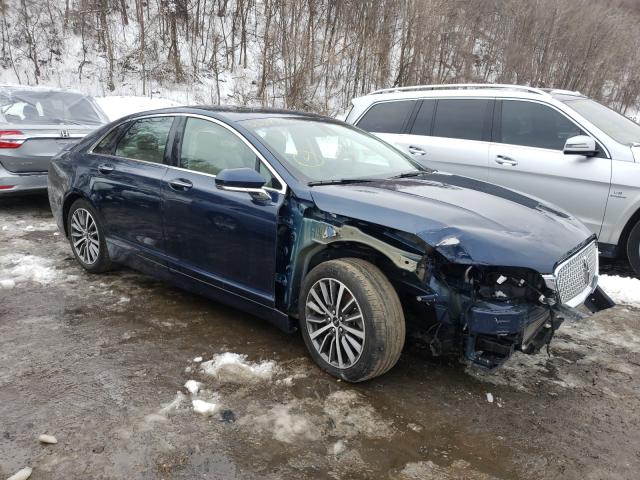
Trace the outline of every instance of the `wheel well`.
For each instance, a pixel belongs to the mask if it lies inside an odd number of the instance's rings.
[[[356,242],[336,242],[329,245],[322,250],[312,255],[308,263],[307,268],[302,277],[304,279],[309,272],[315,267],[325,261],[349,257],[362,259],[370,262],[378,267],[391,283],[400,297],[401,293],[398,287],[398,283],[402,275],[408,272],[401,272],[386,255],[375,249],[364,244]]]
[[[84,198],[83,196],[77,193],[71,193],[65,200],[63,204],[62,213],[62,217],[64,229],[65,236],[68,236],[68,230],[67,219],[70,207],[77,199]]]
[[[640,221],[640,209],[638,209],[631,217],[625,226],[620,237],[618,244],[618,256],[623,256],[626,258],[627,254],[626,244],[631,231],[636,224]]]

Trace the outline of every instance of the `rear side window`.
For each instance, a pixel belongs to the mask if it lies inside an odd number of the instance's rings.
[[[414,105],[415,101],[396,101],[392,102],[385,102],[376,104],[371,107],[357,124],[358,127],[370,132],[385,133],[403,133],[406,121]]]
[[[444,99],[438,101],[435,115],[435,119],[433,129],[433,136],[439,137],[454,138],[472,140],[483,140],[489,103],[488,99]]]
[[[411,130],[411,134],[418,135],[431,135],[431,131],[433,120],[433,116],[436,105],[436,100],[423,100],[420,107]]]
[[[163,163],[166,144],[173,121],[173,117],[156,117],[152,118],[147,118],[135,121],[119,142],[116,149],[116,155],[123,157],[155,163]]]
[[[114,145],[115,141],[120,133],[127,124],[120,125],[122,126],[114,128],[93,148],[92,152],[98,154],[102,154],[109,155],[113,153]]]
[[[557,111],[547,106],[538,103],[522,101],[504,100],[502,104],[502,112],[500,126],[500,133],[498,141],[502,143],[557,150],[562,150],[567,139],[571,137],[583,134],[580,128]]]

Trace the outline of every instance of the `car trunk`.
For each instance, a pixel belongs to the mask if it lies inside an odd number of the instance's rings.
[[[21,125],[14,130],[9,131],[5,130],[9,135],[3,135],[0,130],[0,162],[7,171],[14,173],[28,173],[47,172],[49,165],[50,159],[68,145],[74,143],[96,128],[92,126],[66,125]],[[17,148],[2,148],[4,138],[5,140],[17,142],[24,140]]]

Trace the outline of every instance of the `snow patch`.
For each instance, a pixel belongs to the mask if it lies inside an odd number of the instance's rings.
[[[217,404],[198,399],[192,400],[193,410],[197,413],[208,416],[212,415],[216,412],[218,408]]]
[[[242,418],[240,424],[261,430],[271,432],[273,438],[284,443],[293,443],[303,439],[312,440],[317,440],[319,436],[318,430],[307,417],[301,414],[293,412],[293,405],[275,405],[256,415],[249,415]]]
[[[270,380],[277,369],[276,363],[272,361],[265,361],[257,363],[249,362],[246,355],[229,352],[215,355],[213,359],[202,363],[200,366],[201,371],[210,376],[214,377],[223,382],[234,383],[249,383],[266,380]]]
[[[384,420],[366,400],[356,392],[347,390],[340,390],[329,395],[326,399],[324,405],[324,410],[331,418],[335,426],[334,434],[346,438],[351,438],[365,436],[371,438],[386,438],[391,437],[394,433],[394,429],[390,421]]]
[[[184,387],[188,390],[190,394],[194,395],[197,394],[200,389],[201,385],[201,383],[197,381],[193,380],[189,380],[185,383]]]
[[[10,254],[0,257],[0,285],[3,288],[13,288],[17,283],[30,282],[41,283],[39,284],[46,285],[63,278],[62,274],[54,268],[54,260],[33,255],[14,254]]]
[[[606,275],[601,275],[599,278],[598,284],[616,303],[628,305],[636,308],[640,308],[640,279],[635,278]]]

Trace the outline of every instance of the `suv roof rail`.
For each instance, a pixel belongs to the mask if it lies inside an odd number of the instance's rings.
[[[473,89],[495,89],[518,90],[541,95],[549,96],[550,94],[542,89],[538,88],[518,85],[502,84],[436,84],[434,85],[423,85],[400,87],[395,87],[376,90],[370,93],[369,95],[398,92],[404,92],[428,90],[440,90]]]

